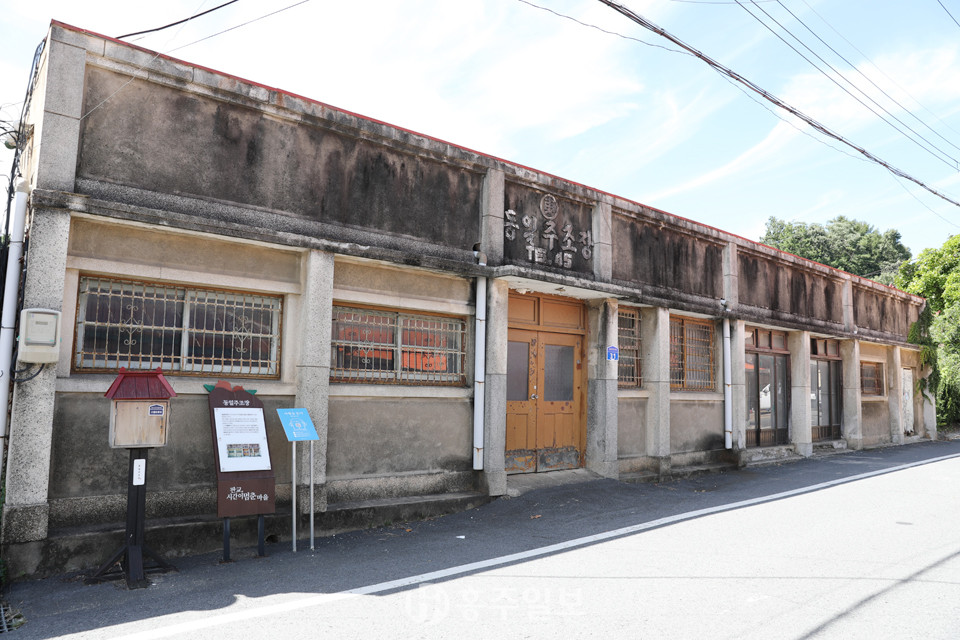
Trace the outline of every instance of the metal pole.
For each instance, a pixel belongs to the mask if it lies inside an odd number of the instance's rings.
[[[310,535],[311,543],[310,548],[312,552],[315,547],[315,540],[314,517],[315,508],[314,493],[314,442],[312,439],[310,442]]]
[[[297,491],[296,476],[296,441],[291,442],[292,449],[291,460],[292,461],[291,468],[292,472],[291,481],[292,513],[292,550],[294,554],[297,550],[297,519],[296,496]]]

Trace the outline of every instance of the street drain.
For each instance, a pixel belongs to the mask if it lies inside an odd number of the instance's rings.
[[[23,625],[24,621],[21,614],[13,610],[6,603],[0,603],[0,633],[4,633],[15,630]]]

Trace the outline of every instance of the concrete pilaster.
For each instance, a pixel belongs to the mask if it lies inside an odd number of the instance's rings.
[[[859,341],[853,340],[845,340],[840,342],[840,352],[842,360],[842,433],[849,449],[863,449],[862,422],[861,384],[860,377],[860,348]]]
[[[904,438],[903,412],[902,363],[900,350],[896,347],[887,347],[886,376],[885,385],[887,396],[890,434],[891,442],[895,444],[903,444]]]
[[[302,261],[302,291],[299,320],[296,407],[307,409],[317,430],[320,439],[314,442],[314,485],[318,492],[315,497],[317,511],[326,511],[327,504],[326,487],[326,477],[330,359],[334,264],[334,255],[319,251],[310,251]],[[307,443],[297,444],[298,454],[298,505],[302,513],[309,513],[309,484],[310,480],[309,447]]]
[[[746,327],[744,320],[731,321],[731,350],[733,419],[732,434],[733,446],[735,450],[742,450],[746,448],[747,404],[746,399],[745,337]]]
[[[609,200],[597,202],[592,212],[592,235],[594,243],[593,252],[593,266],[595,278],[602,281],[609,281],[612,277],[612,206]]]
[[[670,446],[670,314],[668,309],[661,308],[643,309],[642,339],[643,345],[643,385],[649,394],[645,417],[646,431],[647,455],[659,459],[661,473],[669,472],[671,451]]]
[[[788,332],[788,346],[790,353],[791,404],[790,419],[790,427],[791,441],[794,445],[798,454],[808,457],[812,454],[812,424],[810,396],[811,392],[810,369],[810,333],[805,331]]]
[[[737,247],[736,243],[730,242],[724,247],[723,254],[723,297],[726,302],[726,308],[732,310],[737,307],[739,300],[739,277]]]
[[[615,478],[619,477],[618,458],[618,362],[606,358],[607,347],[618,345],[618,304],[615,298],[591,303],[588,309],[587,362],[588,382],[587,407],[586,468],[605,477]]]
[[[35,378],[15,384],[11,414],[2,539],[5,543],[41,540],[47,538],[48,520],[48,492],[56,384],[56,366],[47,365]],[[67,251],[70,227],[70,213],[57,210],[34,210],[30,229],[28,264],[24,287],[24,308],[40,308],[62,310]],[[69,340],[72,333],[69,327],[61,327],[62,339]]]
[[[54,26],[51,31],[44,57],[44,63],[29,120],[34,125],[32,158],[39,159],[31,186],[47,189],[69,192],[74,192],[80,127],[83,104],[83,87],[85,75],[86,48],[60,40],[67,32]]]
[[[501,264],[503,259],[504,233],[504,174],[501,170],[489,169],[484,179],[481,194],[481,236],[480,240],[482,251],[486,254],[488,264],[495,265]]]
[[[487,294],[487,334],[484,431],[484,441],[483,472],[485,488],[488,494],[493,496],[504,495],[507,489],[505,465],[507,376],[508,317],[509,287],[505,280],[489,279]]]
[[[852,332],[856,330],[853,295],[852,281],[848,275],[842,282],[841,294],[842,300],[843,322],[845,330]]]

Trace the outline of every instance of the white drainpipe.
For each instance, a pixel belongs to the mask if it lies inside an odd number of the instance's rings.
[[[724,441],[726,449],[732,449],[732,427],[733,423],[732,402],[732,377],[730,321],[728,317],[723,318],[723,365],[724,387]]]
[[[12,359],[15,326],[17,315],[18,294],[27,204],[29,192],[26,180],[20,180],[16,187],[13,215],[10,233],[10,240],[3,294],[2,316],[0,316],[0,470],[2,466],[4,454],[2,441],[7,437],[8,423],[8,415],[7,410],[12,373],[15,364]]]
[[[475,363],[474,380],[473,450],[473,470],[483,470],[484,430],[484,421],[485,405],[484,401],[485,387],[486,316],[487,278],[479,275],[477,279],[474,354]],[[478,262],[482,266],[486,264],[486,256],[480,252],[475,252]]]

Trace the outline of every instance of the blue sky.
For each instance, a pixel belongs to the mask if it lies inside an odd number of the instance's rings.
[[[753,239],[761,237],[768,216],[811,224],[842,215],[899,231],[914,254],[960,231],[960,209],[899,178],[741,89],[694,57],[661,49],[674,46],[595,0],[530,0],[537,5],[624,36],[610,35],[517,0],[314,0],[198,43],[201,39],[293,4],[297,0],[243,0],[182,26],[128,41],[191,62],[295,93],[531,167]],[[960,202],[960,68],[960,28],[947,11],[960,20],[959,0],[916,0],[911,2],[840,0],[759,0],[744,7],[732,0],[644,0],[622,4],[894,166]],[[0,102],[5,120],[17,118],[33,52],[52,18],[110,36],[160,26],[215,6],[223,0],[140,3],[105,0],[38,0],[8,4],[0,17]],[[890,122],[893,116],[923,136],[922,144],[940,148],[931,154],[846,94],[753,17],[757,14],[779,31],[761,7],[891,113],[867,102]],[[897,100],[893,103],[865,79],[864,75]],[[9,156],[2,155],[2,174],[9,173]]]

